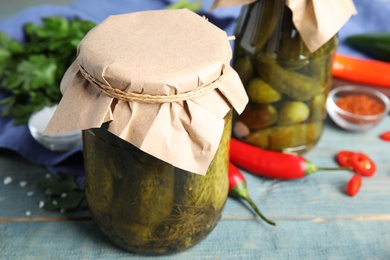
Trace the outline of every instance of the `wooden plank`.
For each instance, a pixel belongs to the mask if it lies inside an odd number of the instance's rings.
[[[278,228],[272,227],[254,219],[241,220],[225,217],[208,237],[197,245],[185,251],[173,255],[157,257],[154,259],[279,259],[390,259],[390,236],[384,235],[390,231],[389,222],[378,222],[359,220],[349,220],[333,222],[316,222],[301,220],[280,220]],[[110,259],[126,257],[130,259],[143,259],[143,257],[123,251],[115,246],[102,235],[94,223],[89,221],[84,222],[62,221],[60,222],[0,223],[0,255],[2,259]]]
[[[244,172],[252,197],[266,215],[278,223],[277,227],[269,226],[255,216],[246,204],[233,199],[227,201],[222,220],[208,238],[198,245],[177,255],[169,256],[169,259],[180,259],[184,257],[192,259],[255,259],[259,256],[266,259],[337,258],[341,256],[348,258],[357,258],[385,259],[390,257],[389,237],[390,227],[390,185],[388,156],[389,144],[378,139],[378,134],[390,127],[390,122],[387,117],[385,122],[369,132],[363,133],[345,133],[328,122],[324,135],[317,147],[305,155],[311,161],[324,166],[336,166],[333,156],[339,149],[347,149],[365,151],[378,163],[378,172],[372,178],[365,178],[361,191],[357,196],[352,198],[345,195],[344,187],[351,173],[342,171],[330,172],[319,172],[303,179],[292,181],[285,181],[265,179]],[[34,183],[45,176],[46,170],[41,167],[31,164],[14,154],[9,154],[3,151],[0,155],[0,180],[12,175],[14,181],[8,185],[0,184],[0,252],[3,259],[14,259],[28,257],[32,259],[53,258],[57,257],[69,259],[139,257],[128,253],[112,245],[101,233],[85,212],[71,215],[49,212],[37,208],[37,202],[44,196],[34,189]],[[26,179],[30,185],[23,188],[18,183]],[[27,218],[25,211],[33,208],[32,215]],[[27,196],[26,191],[34,190],[34,196]],[[75,217],[82,221],[68,221]]]

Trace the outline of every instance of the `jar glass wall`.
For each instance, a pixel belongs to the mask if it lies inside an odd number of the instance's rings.
[[[213,229],[221,218],[222,211],[228,195],[228,156],[231,132],[232,111],[225,117],[225,127],[219,147],[213,159],[205,176],[182,170],[143,152],[129,143],[110,133],[104,128],[84,130],[83,134],[86,178],[86,196],[92,216],[104,234],[117,245],[129,251],[144,254],[161,254],[175,252],[192,246],[207,236]]]
[[[254,145],[267,149],[279,151],[301,153],[307,151],[317,143],[321,136],[326,115],[325,101],[331,86],[331,68],[332,58],[337,46],[337,35],[312,54],[306,47],[293,23],[291,10],[285,5],[285,1],[259,0],[252,4],[243,7],[241,16],[237,22],[234,60],[234,68],[238,73],[245,87],[250,100],[244,112],[240,115],[235,116],[233,132],[236,137]]]

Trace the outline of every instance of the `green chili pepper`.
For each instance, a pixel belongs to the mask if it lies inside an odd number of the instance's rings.
[[[390,62],[390,33],[386,32],[382,33],[378,32],[379,33],[369,33],[352,35],[346,38],[346,43],[352,47],[372,57],[372,58],[388,62]]]

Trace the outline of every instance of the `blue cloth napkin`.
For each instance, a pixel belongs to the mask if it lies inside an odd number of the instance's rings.
[[[24,23],[29,22],[40,23],[42,17],[57,16],[65,17],[70,19],[75,18],[87,19],[97,23],[112,15],[145,10],[155,10],[164,8],[174,0],[123,0],[119,1],[105,0],[78,0],[66,6],[48,5],[44,5],[38,6],[24,10],[10,18],[0,21],[0,31],[1,31],[20,41],[24,41],[22,27]],[[8,149],[16,152],[33,163],[45,166],[54,174],[59,172],[73,174],[77,177],[77,182],[82,186],[84,179],[83,157],[82,146],[67,152],[54,152],[50,151],[39,144],[33,139],[26,125],[13,125],[12,118],[0,117],[0,148]],[[351,18],[348,22],[339,32],[340,44],[338,52],[356,56],[364,56],[363,54],[356,51],[345,45],[344,40],[348,35],[357,33],[379,31],[390,31],[390,3],[386,0],[356,0],[355,4],[358,10],[359,14]],[[241,7],[220,8],[210,13],[208,12],[213,0],[202,0],[203,9],[200,14],[205,15],[210,21],[220,28],[226,31],[228,35],[234,35],[234,29],[236,21],[240,13]],[[0,99],[4,98],[4,93],[0,93]]]

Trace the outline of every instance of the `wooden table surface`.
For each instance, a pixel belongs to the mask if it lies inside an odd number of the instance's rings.
[[[333,156],[337,151],[344,149],[363,151],[372,157],[379,168],[373,177],[364,179],[360,193],[354,197],[350,197],[345,194],[345,185],[351,174],[343,171],[327,172],[319,172],[303,179],[292,181],[282,181],[259,178],[244,172],[253,199],[267,216],[277,222],[277,227],[269,226],[254,215],[247,205],[229,197],[224,210],[222,220],[208,237],[196,246],[178,254],[154,258],[159,259],[390,259],[390,167],[389,158],[390,144],[379,139],[378,134],[385,130],[390,130],[390,116],[379,125],[366,133],[353,133],[342,131],[328,120],[323,137],[316,147],[305,155],[310,161],[323,166],[336,166]],[[45,178],[47,171],[43,168],[25,161],[15,154],[0,149],[0,259],[102,259],[125,258],[144,259],[140,256],[128,253],[118,248],[102,235],[97,226],[90,220],[88,212],[73,214],[52,213],[40,208],[38,203],[44,199],[44,194],[36,188],[36,183]],[[3,182],[8,176],[14,180],[6,186]],[[26,186],[20,185],[27,182]]]
[[[345,194],[345,185],[351,174],[345,171],[320,172],[303,179],[292,181],[282,181],[259,178],[244,172],[252,198],[266,216],[277,222],[278,226],[274,227],[268,225],[255,216],[245,203],[229,198],[225,207],[222,219],[212,233],[204,240],[195,246],[181,253],[167,256],[153,257],[153,259],[319,259],[390,259],[390,165],[389,160],[390,144],[379,139],[378,135],[383,131],[390,130],[390,118],[388,115],[383,122],[372,130],[362,133],[352,133],[341,130],[328,120],[322,138],[316,147],[304,155],[307,159],[321,166],[336,166],[334,155],[342,149],[366,152],[377,164],[378,170],[374,177],[364,179],[360,193],[355,197],[350,197]],[[139,259],[151,259],[123,251],[110,242],[90,219],[88,211],[69,214],[48,211],[39,208],[39,202],[44,200],[44,194],[36,188],[36,183],[44,178],[48,171],[40,166],[29,163],[18,155],[5,150],[0,150],[0,259],[114,259],[118,258]],[[21,0],[10,1],[0,0],[0,18],[7,17],[23,8],[40,3],[50,3],[44,0],[25,1]],[[11,176],[12,182],[6,185],[2,182]],[[71,1],[63,0],[55,3],[64,4]]]

